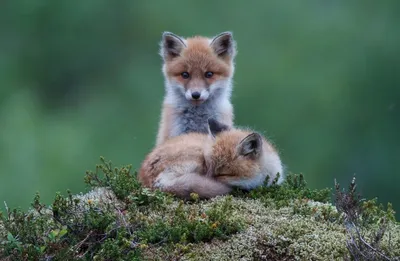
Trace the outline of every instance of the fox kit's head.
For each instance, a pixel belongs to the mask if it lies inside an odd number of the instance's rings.
[[[283,180],[283,169],[281,161],[274,147],[268,142],[258,133],[245,130],[235,129],[231,129],[211,119],[209,121],[210,133],[214,135],[215,141],[212,150],[212,167],[213,171],[208,174],[211,175],[220,182],[245,189],[252,189],[263,184],[268,175],[269,180],[270,185],[279,173],[280,177],[277,184],[280,184]]]
[[[166,79],[167,91],[176,94],[180,97],[184,98],[193,104],[198,105],[213,97],[216,98],[223,95],[230,95],[231,89],[231,81],[234,71],[234,58],[236,53],[235,42],[230,32],[225,32],[218,35],[211,39],[202,37],[195,37],[185,39],[169,32],[165,32],[162,37],[160,53],[164,61],[163,68],[163,72]]]

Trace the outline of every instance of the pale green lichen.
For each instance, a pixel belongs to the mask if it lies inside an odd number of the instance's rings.
[[[232,236],[227,240],[214,240],[210,242],[204,242],[186,247],[183,252],[179,251],[174,253],[168,252],[162,247],[149,247],[145,253],[147,258],[153,260],[169,260],[179,256],[180,260],[342,260],[349,255],[346,245],[347,234],[345,228],[334,207],[330,204],[309,201],[296,204],[308,205],[312,211],[307,215],[294,213],[293,206],[277,209],[270,207],[266,207],[258,200],[235,198],[231,201],[236,210],[235,217],[246,222],[246,229]],[[400,245],[400,226],[395,223],[391,223],[381,243],[383,249],[390,253],[394,257],[400,255],[400,250],[393,247]],[[208,201],[199,203],[206,208],[213,204],[219,204],[225,197],[219,197]],[[325,213],[327,208],[332,212],[330,217],[321,218],[321,213]]]
[[[269,257],[270,260],[278,260],[283,256],[291,256],[296,259],[305,260],[341,260],[346,252],[344,228],[341,225],[318,221],[310,217],[294,214],[292,209],[287,207],[279,209],[267,208],[257,200],[251,200],[235,199],[234,204],[238,209],[237,214],[239,218],[244,220],[249,224],[247,229],[234,235],[227,241],[216,240],[210,243],[202,243],[192,248],[192,250],[181,259],[184,260],[245,260],[262,259],[263,256]],[[274,251],[269,250],[273,245]]]
[[[85,194],[81,193],[73,197],[79,200],[79,204],[78,205],[82,208],[81,210],[83,211],[88,209],[90,205],[93,206],[100,208],[105,208],[103,207],[111,204],[116,206],[114,207],[121,209],[125,208],[125,204],[117,199],[116,195],[114,193],[111,189],[102,187],[97,187]]]

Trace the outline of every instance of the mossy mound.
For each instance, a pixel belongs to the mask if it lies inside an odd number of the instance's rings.
[[[336,207],[329,203],[331,190],[308,190],[302,175],[289,175],[282,186],[263,187],[250,192],[236,191],[231,195],[218,197],[208,200],[199,200],[194,194],[192,200],[184,201],[159,191],[151,191],[140,186],[136,179],[136,175],[130,172],[131,167],[112,168],[111,163],[102,159],[102,163],[96,167],[96,172],[87,172],[85,180],[91,188],[87,194],[62,196],[57,194],[52,206],[44,206],[40,201],[39,194],[35,196],[31,209],[27,212],[8,209],[2,216],[0,223],[0,260],[339,260],[356,258],[363,255],[375,258],[369,260],[398,260],[400,253],[400,224],[394,220],[393,211],[389,206],[387,210],[372,200],[364,202],[350,201],[364,210],[356,219],[349,220],[347,211],[337,211]],[[352,231],[363,234],[355,239]],[[355,249],[361,250],[354,253]]]
[[[345,241],[346,238],[345,231],[341,225],[327,221],[323,221],[311,216],[304,216],[300,214],[294,214],[293,208],[289,207],[283,207],[279,209],[266,207],[258,200],[234,198],[232,204],[236,210],[235,213],[236,218],[243,221],[246,225],[244,229],[225,240],[216,239],[211,242],[203,242],[187,247],[185,254],[181,256],[182,260],[297,260],[341,260],[347,252]],[[153,259],[168,259],[173,257],[164,254],[162,247],[157,249],[150,249],[145,253]],[[204,204],[222,204],[226,197],[218,197]],[[324,204],[319,207],[332,207]]]

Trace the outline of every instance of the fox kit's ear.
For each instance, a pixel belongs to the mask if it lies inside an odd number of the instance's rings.
[[[209,132],[209,136],[210,134],[213,138],[214,137],[219,133],[223,131],[225,131],[229,130],[229,126],[219,122],[213,118],[209,118],[208,120]]]
[[[217,55],[222,57],[226,56],[230,56],[233,59],[236,54],[236,43],[234,40],[231,32],[223,32],[213,38],[210,44],[214,51]]]
[[[246,137],[239,143],[238,148],[238,154],[244,156],[250,156],[255,157],[259,155],[260,155],[262,148],[262,139],[260,134],[256,133],[252,133]]]
[[[163,57],[164,61],[170,60],[180,55],[181,51],[186,47],[185,40],[182,38],[172,33],[168,32],[164,32],[162,36],[160,55]]]

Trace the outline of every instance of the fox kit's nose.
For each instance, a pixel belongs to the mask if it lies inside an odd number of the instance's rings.
[[[192,98],[196,100],[200,98],[201,95],[200,92],[193,92],[192,94]]]

